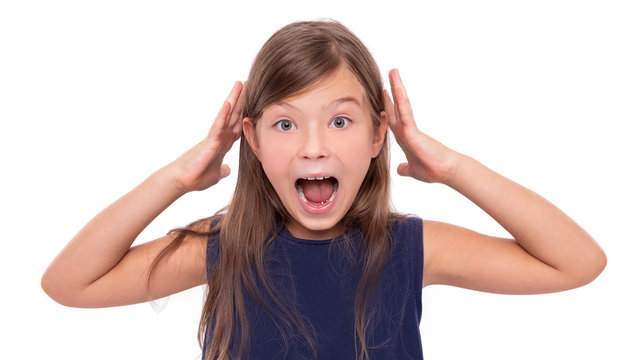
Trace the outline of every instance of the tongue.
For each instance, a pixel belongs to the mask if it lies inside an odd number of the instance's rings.
[[[332,194],[334,190],[333,182],[329,179],[321,180],[307,180],[301,179],[299,183],[303,189],[304,195],[306,199],[312,202],[320,203],[329,199]]]

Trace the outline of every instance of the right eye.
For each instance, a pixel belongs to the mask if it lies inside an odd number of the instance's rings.
[[[284,119],[286,120],[281,120],[276,123],[275,126],[279,129],[283,131],[289,131],[295,128],[295,125],[290,120]]]

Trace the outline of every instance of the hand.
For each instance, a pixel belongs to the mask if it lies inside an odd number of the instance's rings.
[[[212,125],[206,138],[177,159],[167,166],[177,188],[183,192],[198,190],[203,190],[215,184],[221,179],[228,176],[230,172],[229,166],[222,163],[224,156],[230,149],[235,141],[241,137],[242,125],[241,117],[244,103],[244,87],[242,83],[237,81],[222,106]]]
[[[402,83],[398,70],[394,69],[389,72],[392,95],[396,104],[393,104],[386,89],[384,94],[389,127],[393,133],[397,142],[406,155],[407,163],[400,163],[396,171],[402,176],[409,176],[428,183],[435,182],[447,183],[460,156],[452,150],[420,131],[417,127],[406,91]]]

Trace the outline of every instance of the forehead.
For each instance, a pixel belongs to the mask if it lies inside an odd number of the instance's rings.
[[[276,107],[292,108],[310,104],[315,105],[319,105],[323,108],[328,108],[345,103],[354,106],[364,108],[368,106],[365,90],[351,71],[344,67],[341,67],[329,76],[319,81],[313,85],[289,97],[283,99],[270,105]]]

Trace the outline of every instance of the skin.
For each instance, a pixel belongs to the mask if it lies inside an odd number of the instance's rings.
[[[475,160],[448,148],[418,129],[404,86],[397,71],[390,71],[391,95],[385,90],[386,107],[381,127],[370,126],[369,109],[348,103],[322,108],[341,96],[358,96],[358,85],[342,74],[286,101],[291,107],[264,110],[262,127],[240,117],[243,104],[243,83],[236,82],[204,139],[176,160],[157,171],[135,188],[93,218],[67,245],[52,262],[42,278],[42,286],[46,293],[61,304],[77,307],[104,307],[146,302],[145,274],[154,257],[172,238],[167,236],[130,248],[139,233],[157,216],[182,195],[210,187],[229,174],[229,167],[222,163],[224,156],[243,131],[281,197],[295,219],[288,227],[294,235],[314,239],[327,238],[342,231],[337,224],[358,189],[357,182],[367,161],[378,153],[387,122],[408,162],[398,165],[397,173],[425,182],[446,184],[477,204],[513,236],[509,239],[486,236],[454,225],[424,220],[424,285],[445,284],[483,291],[510,294],[530,294],[560,291],[584,285],[596,278],[606,265],[606,256],[596,242],[568,216],[540,196],[489,169]],[[151,297],[159,298],[205,283],[205,239],[188,237],[183,245],[158,266],[151,285]],[[303,215],[293,202],[295,176],[312,171],[316,163],[341,177],[342,196],[323,218]],[[283,117],[294,121],[297,132],[280,134],[270,125]],[[344,113],[355,122],[350,128],[334,129],[328,126],[333,117]],[[360,164],[347,169],[353,159],[343,152],[354,134],[360,150],[354,154]],[[273,143],[283,135],[290,141],[285,145]]]
[[[424,286],[432,284],[444,284],[488,292],[511,294],[531,294],[561,291],[585,285],[597,277],[607,265],[606,255],[592,237],[564,213],[539,195],[496,173],[475,160],[452,150],[420,131],[417,127],[407,94],[397,70],[392,70],[389,75],[394,103],[385,91],[389,125],[398,143],[405,153],[407,162],[399,165],[396,171],[402,176],[409,176],[421,181],[442,183],[454,189],[472,201],[492,217],[512,235],[512,239],[491,237],[449,224],[425,221],[423,234],[425,255],[424,270]]]
[[[330,77],[323,80],[309,91],[287,99],[282,104],[274,104],[266,108],[256,126],[247,117],[243,123],[243,131],[252,149],[262,164],[268,178],[293,219],[286,226],[293,235],[300,238],[316,240],[334,238],[345,231],[338,224],[350,208],[369,167],[371,159],[377,156],[382,146],[387,124],[387,116],[383,112],[381,125],[375,131],[370,114],[370,106],[365,99],[364,90],[349,70],[342,68]],[[338,189],[330,210],[324,213],[314,213],[305,209],[297,193],[296,180],[304,176],[335,176],[338,181]],[[339,129],[334,121],[343,121]],[[284,124],[290,129],[282,129]]]

